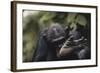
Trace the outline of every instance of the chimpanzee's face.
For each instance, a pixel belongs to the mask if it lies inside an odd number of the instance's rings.
[[[66,34],[65,29],[60,25],[62,24],[51,24],[51,25],[47,30],[46,38],[49,43],[48,45],[52,48],[51,49],[58,51],[56,53],[56,54],[59,53],[60,49],[64,43],[65,42],[65,38]]]
[[[56,23],[54,24],[50,24],[52,25],[48,28],[47,33],[47,39],[52,42],[54,42],[62,39],[62,37],[63,39],[65,35],[65,31],[64,28],[60,25],[62,24],[58,24]]]

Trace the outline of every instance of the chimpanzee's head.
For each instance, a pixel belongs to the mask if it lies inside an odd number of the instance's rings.
[[[61,26],[61,25],[57,23],[52,23],[54,24],[50,24],[52,25],[48,28],[46,38],[47,36],[47,40],[52,44],[54,45],[52,46],[59,47],[61,46],[61,43],[62,45],[65,40],[65,34],[66,36],[65,28]]]

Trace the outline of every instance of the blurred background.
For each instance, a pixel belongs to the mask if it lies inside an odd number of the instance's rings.
[[[90,34],[91,30],[90,32],[91,26],[90,27],[91,22],[90,24],[91,20],[90,22],[91,18],[91,14],[89,13],[82,13],[66,12],[62,12],[46,11],[41,11],[27,10],[23,10],[23,62],[32,62],[32,58],[35,50],[36,48],[38,36],[40,31],[41,31],[46,28],[47,28],[53,23],[58,23],[62,26],[65,27],[70,26],[70,28],[78,28],[77,24],[78,24],[85,30],[83,30],[84,32],[82,33],[85,37],[90,39],[90,36],[91,32]]]

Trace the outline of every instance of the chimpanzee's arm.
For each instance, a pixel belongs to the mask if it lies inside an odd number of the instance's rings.
[[[36,49],[34,60],[35,61],[46,61],[47,53],[48,49],[47,48],[47,44],[44,38],[42,37],[44,36],[40,36],[37,48]]]

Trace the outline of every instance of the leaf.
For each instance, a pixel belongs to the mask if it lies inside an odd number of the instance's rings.
[[[86,20],[85,16],[84,16],[80,14],[79,14],[76,19],[76,22],[81,25],[85,26],[87,24],[87,20]]]
[[[77,14],[78,13],[68,13],[67,20],[68,23],[70,23],[74,21]]]

